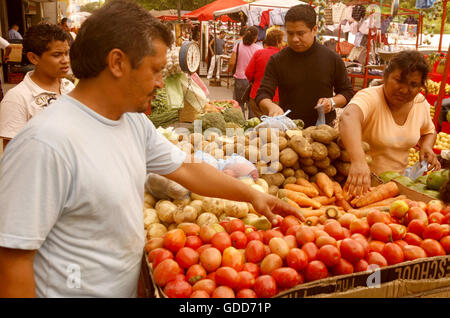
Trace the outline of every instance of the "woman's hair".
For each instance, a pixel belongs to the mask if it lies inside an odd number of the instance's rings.
[[[283,40],[284,32],[280,30],[277,30],[275,29],[266,34],[265,42],[264,43],[268,46],[278,46]]]
[[[413,73],[417,71],[421,74],[421,83],[424,88],[427,79],[429,68],[428,64],[423,54],[417,51],[413,50],[406,50],[398,53],[391,59],[389,63],[384,72],[384,79],[386,80],[393,71],[397,70],[401,70],[401,81],[406,81],[407,77]]]
[[[248,46],[254,43],[258,36],[258,30],[256,27],[252,26],[248,28],[247,29],[242,40],[244,45]]]

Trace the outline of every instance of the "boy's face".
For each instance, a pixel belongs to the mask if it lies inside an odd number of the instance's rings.
[[[69,55],[69,43],[66,41],[53,41],[49,43],[49,49],[39,56],[31,52],[32,58],[30,60],[36,67],[36,69],[44,74],[49,77],[54,78],[62,78],[68,73],[70,64]]]

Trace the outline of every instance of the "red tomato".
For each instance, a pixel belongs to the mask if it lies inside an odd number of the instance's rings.
[[[211,296],[211,298],[235,298],[235,294],[234,292],[230,287],[226,286],[218,286],[213,292]]]
[[[180,272],[180,268],[178,264],[172,259],[166,259],[157,265],[153,272],[154,279],[155,281],[159,286],[163,287],[169,282],[175,279],[176,277]]]
[[[330,245],[325,245],[320,248],[317,254],[317,259],[322,262],[328,267],[332,267],[338,264],[341,257],[341,254],[339,250],[336,246]]]
[[[180,229],[173,229],[175,230],[168,231],[164,236],[164,248],[166,248],[174,253],[178,252],[178,250],[185,246],[186,239],[186,235],[184,231]]]
[[[364,253],[364,257],[368,255],[369,251],[369,244],[366,238],[364,237],[352,236],[351,238],[355,240],[357,242],[363,247]]]
[[[286,233],[289,228],[295,225],[300,225],[300,222],[295,216],[291,215],[287,215],[282,221],[280,226],[280,230],[287,235]]]
[[[397,241],[392,242],[394,243],[399,246],[399,247],[403,249],[403,247],[404,247],[409,244],[403,240],[399,240]]]
[[[202,279],[206,278],[207,273],[205,269],[199,264],[195,264],[188,268],[187,272],[186,273],[186,279],[189,283],[194,284],[198,281]]]
[[[433,239],[425,239],[421,242],[420,246],[426,253],[428,257],[441,256],[445,256],[446,254],[445,250],[439,242]]]
[[[366,260],[362,259],[355,264],[354,268],[354,272],[362,272],[367,270],[369,265]]]
[[[444,215],[438,212],[433,212],[435,213],[431,213],[428,218],[430,224],[433,223],[443,224],[445,217]]]
[[[445,216],[449,215],[450,213],[450,205],[447,205],[445,208],[440,211],[440,213],[441,213]]]
[[[186,281],[186,276],[183,274],[181,273],[177,275],[174,280],[177,280]],[[182,269],[181,270],[182,272]]]
[[[200,226],[194,223],[182,223],[178,225],[178,228],[182,229],[185,233],[187,237],[192,236],[198,236],[200,232]]]
[[[407,229],[404,225],[398,224],[390,224],[388,225],[391,229],[392,233],[392,240],[394,240],[394,241],[403,239],[406,234]]]
[[[170,298],[188,298],[191,296],[192,292],[192,288],[190,284],[188,282],[179,280],[175,280],[167,283],[164,289],[164,293]]]
[[[354,268],[352,264],[345,259],[343,258],[341,258],[338,263],[337,265],[332,268],[332,271],[334,275],[346,275],[351,274],[354,272]]]
[[[372,225],[370,231],[372,239],[384,242],[391,242],[392,240],[392,231],[390,227],[386,224],[385,223],[377,222]]]
[[[341,256],[345,259],[351,263],[356,263],[365,256],[365,251],[363,247],[359,242],[355,240],[350,238],[345,238],[341,243],[340,248]]]
[[[380,241],[372,240],[371,242],[370,240],[368,252],[374,252],[381,253],[385,245],[385,243]]]
[[[391,220],[387,213],[380,212],[380,211],[375,209],[368,212],[366,217],[368,225],[371,227],[376,223],[380,223],[389,224]]]
[[[286,232],[285,231],[285,235],[291,235],[296,236],[296,234],[297,230],[303,226],[305,225],[297,224],[299,225],[294,225],[288,228]]]
[[[296,237],[293,235],[285,235],[283,239],[285,240],[289,248],[289,249],[296,248],[298,247],[297,240],[296,242]]]
[[[234,289],[238,287],[239,279],[239,275],[237,271],[233,268],[229,267],[221,267],[216,270],[215,280],[217,285],[221,285],[230,287],[230,288]]]
[[[404,241],[409,245],[414,245],[419,246],[422,240],[419,236],[413,233],[409,233],[409,231],[405,236],[403,240]]]
[[[271,274],[271,276],[275,279],[277,286],[281,289],[288,289],[293,287],[299,284],[300,282],[300,277],[296,270],[292,268],[288,267],[280,267],[282,268],[275,269]]]
[[[262,242],[263,240],[261,233],[257,231],[254,231],[246,234],[247,238],[247,242],[249,242],[253,240],[258,240]]]
[[[163,248],[163,245],[164,239],[160,237],[156,238],[157,237],[150,239],[146,244],[144,249],[146,253],[150,253],[153,250],[157,248]]]
[[[222,266],[226,266],[231,267],[238,271],[242,270],[242,267],[244,263],[244,254],[239,250],[233,247],[228,247],[223,251],[222,256]]]
[[[444,237],[448,235],[450,235],[450,224],[442,224],[441,227],[443,228],[443,232],[442,237]]]
[[[199,254],[199,255],[205,250],[208,248],[214,247],[211,245],[213,244],[207,244],[203,245],[196,250]]]
[[[258,277],[255,281],[254,288],[255,294],[256,292],[257,297],[262,298],[270,298],[276,295],[278,291],[277,292],[277,287],[275,279],[272,276],[268,275],[263,275]]]
[[[411,208],[410,208],[407,214],[407,220],[408,224],[414,219],[419,219],[423,220],[427,225],[428,223],[428,216],[426,212],[419,207],[413,207]]]
[[[220,267],[222,261],[222,257],[221,253],[217,248],[211,247],[206,249],[200,254],[200,263],[207,272],[213,272],[218,268]]]
[[[221,252],[222,252],[228,247],[232,246],[231,238],[227,232],[219,232],[215,234],[211,240],[212,245],[216,248]]]
[[[270,240],[275,237],[278,237],[283,238],[284,235],[279,231],[274,229],[272,229],[263,232],[263,243],[265,244],[269,244]]]
[[[226,232],[230,234],[231,233],[230,226],[231,225],[230,220],[224,220],[219,223],[223,228],[224,228]]]
[[[207,278],[208,279],[203,279],[197,282],[193,285],[193,291],[201,290],[207,292],[210,296],[216,287],[216,285],[215,281]]]
[[[327,237],[331,237],[328,233],[323,230],[318,229],[317,226],[316,227],[312,227],[310,228],[314,231],[315,239],[316,240],[320,237],[325,236]],[[323,228],[323,225],[322,226]]]
[[[162,248],[156,248],[149,253],[148,258],[149,262],[151,262],[154,269],[159,263],[167,259],[174,259],[172,252],[169,251],[169,250]]]
[[[260,271],[262,275],[268,275],[272,273],[272,271],[283,266],[283,262],[282,258],[278,255],[273,253],[268,255],[262,260],[262,261],[260,265]]]
[[[305,244],[309,242],[314,242],[315,240],[315,236],[314,232],[310,228],[306,226],[301,226],[303,227],[298,228],[296,234],[296,239],[299,246],[303,246]]]
[[[343,228],[339,222],[334,220],[336,222],[328,222],[325,224],[324,225],[324,231],[337,240],[341,240],[345,238],[345,236]]]
[[[409,222],[407,229],[408,232],[413,233],[419,236],[421,236],[424,230],[426,229],[427,225],[425,221],[421,219],[414,219]]]
[[[384,247],[382,253],[383,256],[386,260],[389,265],[393,265],[395,264],[402,263],[404,260],[404,256],[402,248],[398,245],[394,243],[387,243]]]
[[[248,263],[248,262],[243,265],[242,271],[250,272],[254,277],[254,278],[258,277],[260,273],[259,271],[259,267],[258,265],[253,263]]]
[[[308,261],[308,257],[306,253],[302,250],[298,248],[294,248],[289,251],[287,256],[286,257],[286,262],[288,266],[298,271],[302,270],[307,267]]]
[[[440,212],[444,207],[442,202],[438,200],[432,200],[427,203],[425,210],[428,215],[430,215],[435,212]]]
[[[237,290],[247,289],[252,288],[255,282],[255,276],[250,272],[246,271],[242,271],[238,273],[239,277],[238,282],[236,289]]]
[[[420,258],[425,258],[427,257],[426,253],[421,247],[413,245],[408,245],[403,248],[404,258],[405,256],[405,261],[409,261],[414,260]]]
[[[230,233],[232,233],[236,231],[239,231],[244,232],[245,230],[245,224],[241,219],[235,218],[237,219],[232,219],[230,222]]]
[[[351,237],[351,233],[350,230],[345,227],[341,227],[343,228],[344,237],[346,238],[350,238]]]
[[[305,244],[304,244],[301,249],[306,253],[309,262],[316,260],[317,256],[318,248],[313,242],[309,242]]]
[[[196,290],[198,291],[194,291],[191,295],[190,298],[210,298],[210,296],[206,291],[200,290]]]
[[[363,235],[364,236],[368,236],[369,232],[370,232],[370,228],[369,224],[365,221],[360,219],[356,219],[351,222],[350,225],[349,229],[352,234],[359,233]]]
[[[248,243],[246,248],[245,251],[245,256],[247,261],[254,263],[259,263],[265,256],[264,244],[261,241],[257,240],[253,240]]]
[[[431,238],[429,239],[440,240],[442,237],[443,233],[443,229],[441,225],[436,223],[431,223],[433,224],[429,224],[422,234],[422,236],[424,239]]]
[[[251,289],[242,289],[241,291],[240,289],[236,295],[236,298],[257,298],[257,296],[255,292]]]
[[[182,268],[186,269],[193,265],[198,263],[199,257],[199,256],[198,252],[197,252],[191,248],[187,247],[182,247],[177,253],[175,258],[178,263]]]
[[[186,240],[185,247],[188,247],[193,249],[196,250],[203,245],[203,243],[200,238],[199,236],[191,235],[189,236],[187,236]]]
[[[450,235],[443,237],[440,241],[440,242],[442,246],[448,255],[449,253],[450,255]]]
[[[230,236],[232,244],[232,246],[238,249],[242,249],[246,247],[247,243],[247,237],[244,233],[244,232],[236,230],[237,231],[233,231]]]
[[[315,261],[310,262],[307,266],[304,273],[305,281],[308,282],[317,280],[325,278],[328,276],[328,272],[327,268],[323,262],[317,260],[313,260]]]
[[[337,246],[337,242],[336,239],[328,235],[327,236],[323,235],[319,237],[318,237],[315,242],[315,243],[319,249],[320,248],[325,245],[332,245]]]
[[[386,260],[380,253],[376,252],[370,252],[367,258],[367,261],[369,265],[373,265],[374,264],[379,266],[380,267],[384,267],[388,266],[388,264]]]

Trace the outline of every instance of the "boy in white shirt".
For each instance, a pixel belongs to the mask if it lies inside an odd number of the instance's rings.
[[[41,24],[32,27],[28,30],[24,37],[23,43],[24,49],[30,62],[34,65],[34,70],[27,73],[23,81],[15,87],[9,90],[0,104],[0,137],[3,138],[4,148],[7,144],[25,125],[28,121],[46,107],[60,95],[69,93],[74,87],[72,83],[64,78],[69,69],[69,44],[70,38],[66,32],[59,27],[54,25]]]

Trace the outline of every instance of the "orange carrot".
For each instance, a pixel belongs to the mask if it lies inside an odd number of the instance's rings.
[[[334,181],[333,184],[334,188],[334,192],[337,200],[341,200],[339,201],[345,200],[342,187],[341,186],[338,182]]]
[[[315,197],[319,194],[317,190],[316,190],[312,187],[308,187],[296,184],[286,184],[284,187],[284,189],[286,189],[294,191],[303,193],[310,197]]]
[[[342,207],[346,212],[352,209],[352,207],[346,200],[342,199],[343,200],[337,200],[337,205]]]
[[[292,200],[298,204],[300,206],[307,207],[320,208],[321,204],[318,202],[306,196],[305,194],[287,189],[279,189],[279,194],[281,198],[286,197]]]
[[[385,184],[380,185],[376,187],[370,192],[361,197],[360,199],[355,202],[356,207],[363,207],[373,203],[381,201],[385,199],[395,197],[398,193],[398,186],[392,181]]]
[[[301,209],[299,205],[294,201],[286,197],[285,196],[282,200],[286,202],[293,207],[299,209]]]
[[[319,217],[315,216],[311,216],[311,217],[306,218],[305,224],[309,226],[313,226],[317,225],[319,221]]]
[[[321,196],[325,196],[325,194],[323,192],[316,183],[312,183],[313,187],[318,191],[320,197]]]
[[[325,210],[321,208],[322,209],[301,209],[302,213],[305,217],[305,218],[314,217],[320,217],[320,216],[325,214]]]
[[[332,204],[336,202],[336,197],[329,198],[326,196],[317,196],[319,197],[315,197],[314,200],[322,204],[323,205],[328,205]]]
[[[333,196],[334,192],[334,187],[333,182],[325,173],[321,172],[320,171],[317,175],[316,173],[316,182],[320,189],[324,192],[326,196],[330,198]]]
[[[299,185],[313,188],[315,189],[314,185],[310,182],[304,178],[297,178],[296,184]]]
[[[395,197],[386,199],[378,202],[373,203],[369,205],[365,206],[366,208],[384,206],[390,206],[391,203],[397,200],[402,200],[407,199],[407,196],[405,195],[400,195]]]

